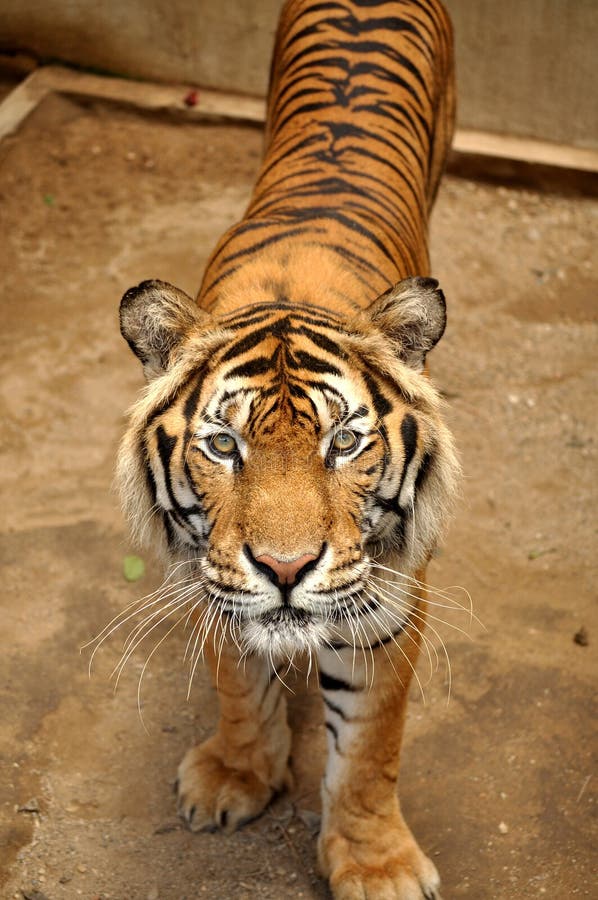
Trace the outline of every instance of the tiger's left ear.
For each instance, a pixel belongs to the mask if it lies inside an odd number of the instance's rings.
[[[119,311],[121,333],[132,350],[142,363],[146,380],[151,381],[169,369],[175,350],[194,327],[206,323],[209,315],[199,308],[196,302],[181,290],[168,283],[158,280],[148,280],[128,290],[122,298]]]
[[[433,348],[443,335],[446,324],[446,306],[443,292],[434,278],[410,277],[399,282],[380,296],[368,309],[373,323],[391,342],[395,351],[401,360],[414,369],[421,371],[424,366],[426,353]]]

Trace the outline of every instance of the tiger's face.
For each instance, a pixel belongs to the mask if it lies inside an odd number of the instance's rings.
[[[438,415],[436,394],[420,370],[425,352],[417,346],[412,322],[403,328],[404,355],[412,364],[401,362],[391,340],[369,323],[388,317],[389,299],[386,294],[369,320],[351,326],[319,307],[261,304],[210,323],[178,290],[152,281],[124,295],[122,330],[153,380],[144,401],[138,406],[122,448],[119,467],[125,505],[135,524],[151,522],[163,535],[171,559],[193,559],[203,591],[219,615],[231,617],[246,647],[276,656],[314,647],[347,633],[360,617],[375,614],[367,587],[372,559],[389,557],[411,573],[430,554],[441,526],[456,467],[450,439]],[[443,303],[435,282],[420,280],[401,301],[407,305],[418,292],[443,313]]]

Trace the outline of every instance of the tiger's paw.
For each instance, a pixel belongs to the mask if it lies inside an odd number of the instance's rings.
[[[434,865],[422,852],[412,837],[406,839],[402,829],[394,834],[390,831],[385,830],[383,842],[384,850],[373,844],[369,851],[366,845],[353,845],[339,834],[331,833],[321,838],[319,846],[320,867],[328,877],[334,900],[441,900],[439,892],[440,879]]]
[[[252,771],[233,768],[225,765],[218,751],[216,738],[212,738],[189,750],[179,766],[176,785],[178,803],[177,810],[192,831],[214,831],[220,829],[230,833],[261,814],[275,793],[290,784],[290,772],[280,785],[269,785],[263,782]]]

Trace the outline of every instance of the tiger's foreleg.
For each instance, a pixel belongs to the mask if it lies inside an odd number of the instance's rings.
[[[291,786],[292,778],[289,767],[291,735],[286,719],[286,700],[284,687],[277,674],[263,657],[242,656],[234,643],[209,638],[205,643],[205,655],[215,682],[220,704],[220,718],[216,733],[205,741],[189,750],[179,766],[177,782],[178,810],[193,831],[223,829],[229,832],[260,814],[275,793]]]
[[[421,851],[402,816],[397,791],[400,749],[409,686],[418,655],[420,638],[419,629],[407,624],[402,634],[363,651],[359,647],[354,658],[352,648],[322,651],[320,657],[320,675],[329,748],[327,766],[322,785],[322,824],[319,842],[319,861],[323,874],[329,878],[335,900],[433,900],[440,900],[437,891],[439,880],[435,867]],[[426,603],[422,598],[416,610],[415,623],[421,626]]]

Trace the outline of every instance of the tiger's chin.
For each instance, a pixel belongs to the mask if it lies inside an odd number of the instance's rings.
[[[264,656],[275,662],[292,660],[295,655],[315,652],[331,638],[329,625],[317,619],[307,612],[285,607],[253,619],[246,619],[241,626],[241,640],[249,652]]]

